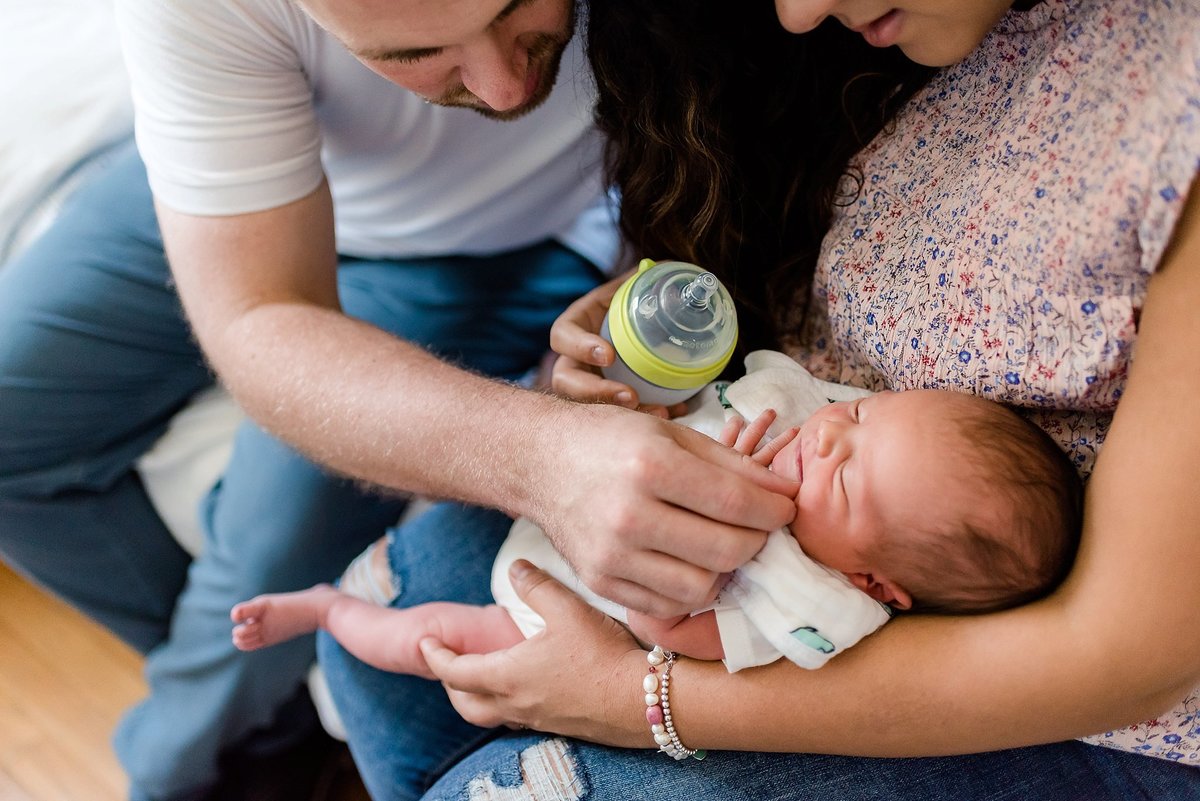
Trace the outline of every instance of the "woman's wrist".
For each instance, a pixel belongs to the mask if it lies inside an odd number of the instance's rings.
[[[606,726],[611,734],[604,738],[610,745],[628,748],[652,748],[653,744],[646,721],[643,693],[638,692],[647,671],[646,651],[639,647],[624,651],[616,665],[616,669],[611,672],[612,683],[607,686],[603,707],[606,712]]]
[[[649,670],[643,679],[642,686],[646,708],[646,718],[653,741],[663,753],[678,761],[692,757],[702,761],[706,756],[706,750],[686,747],[676,727],[670,698],[671,674],[678,657],[675,653],[656,645],[646,655]]]

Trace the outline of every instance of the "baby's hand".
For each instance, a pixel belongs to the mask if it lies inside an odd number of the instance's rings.
[[[789,429],[771,440],[759,448],[760,443],[776,417],[776,412],[768,408],[747,426],[743,417],[735,416],[728,421],[718,437],[718,441],[744,455],[751,456],[758,464],[769,465],[773,459],[797,434],[799,429],[794,427]]]

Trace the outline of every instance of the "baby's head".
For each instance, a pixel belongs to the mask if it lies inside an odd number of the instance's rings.
[[[800,482],[796,517],[790,528],[803,550],[812,558],[846,574],[853,583],[877,599],[900,609],[929,612],[976,613],[1012,607],[1046,594],[1060,582],[1072,563],[1081,525],[1082,489],[1080,478],[1065,455],[1045,433],[1004,406],[974,396],[935,390],[887,392],[822,408],[802,425],[799,435],[772,460],[772,469]]]

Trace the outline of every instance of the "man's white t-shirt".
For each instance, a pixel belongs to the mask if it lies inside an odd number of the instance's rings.
[[[601,181],[601,138],[591,122],[595,88],[577,35],[564,54],[556,87],[545,104],[515,122],[491,121],[471,110],[440,108],[371,72],[289,0],[117,0],[118,20],[134,93],[137,141],[157,200],[176,210],[195,215],[230,215],[274,208],[308,195],[327,177],[334,197],[338,252],[363,257],[400,257],[441,254],[486,255],[555,237],[603,267],[612,260],[616,240]]]

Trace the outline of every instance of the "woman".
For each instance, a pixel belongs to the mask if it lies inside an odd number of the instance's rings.
[[[626,142],[616,161],[634,241],[649,255],[716,256],[748,306],[762,312],[766,330],[821,377],[877,389],[937,386],[979,393],[1027,408],[1091,475],[1082,548],[1069,579],[1051,598],[1010,612],[968,619],[902,618],[817,672],[779,664],[730,678],[721,667],[681,660],[672,672],[671,699],[677,733],[687,746],[719,749],[702,764],[676,765],[653,751],[623,750],[521,732],[477,748],[439,781],[426,798],[776,798],[1051,799],[1200,798],[1195,686],[1200,685],[1200,593],[1194,455],[1200,447],[1200,357],[1193,345],[1200,331],[1200,200],[1188,197],[1200,158],[1200,8],[1147,0],[1049,0],[1021,10],[1002,0],[904,0],[900,9],[863,0],[777,0],[779,20],[799,37],[829,14],[873,45],[897,45],[910,59],[943,69],[930,77],[875,62],[862,80],[843,82],[845,104],[805,109],[813,127],[849,109],[837,136],[882,131],[830,181],[815,167],[792,183],[773,166],[818,162],[819,133],[796,129],[801,147],[774,130],[756,146],[752,131],[721,130],[711,163],[730,167],[712,214],[687,206],[688,192],[653,194],[628,176],[647,174],[673,188],[697,173],[672,174],[658,142]],[[653,748],[640,697],[646,657],[628,637],[533,570],[515,582],[548,621],[547,633],[499,655],[455,657],[429,643],[426,654],[468,721],[535,728],[629,749]],[[695,3],[655,3],[656,18],[674,13],[681,28],[647,24],[662,37],[655,64],[638,63],[630,39],[592,40],[606,115],[636,106],[658,77],[705,59],[770,64],[732,23],[696,38],[683,23],[704,24]],[[608,398],[615,388],[582,369],[612,356],[593,333],[604,294],[574,307],[557,329],[554,346],[569,357],[556,384],[580,398]],[[677,113],[686,123],[673,147],[704,153],[702,118],[723,120],[730,110],[711,103]],[[905,102],[890,121],[854,112],[858,88],[865,96]],[[623,57],[647,71],[614,87],[604,66]],[[769,99],[803,76],[754,74]],[[592,9],[593,22],[615,19],[627,2],[607,0]],[[658,215],[639,237],[632,208]],[[1095,732],[1118,751],[1076,741]],[[819,252],[813,252],[813,228],[829,228]],[[652,116],[675,110],[651,104]]]

